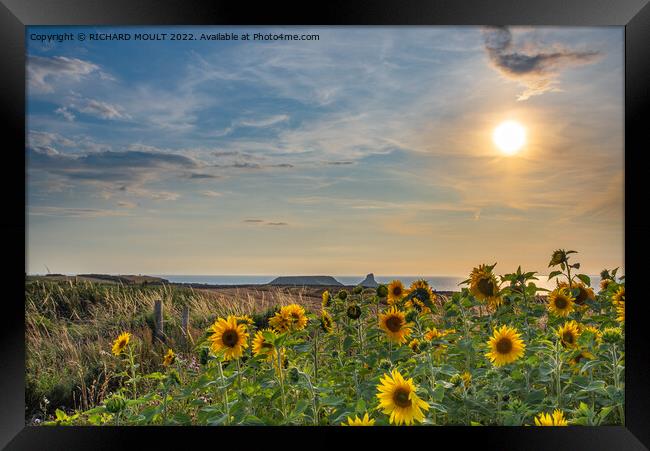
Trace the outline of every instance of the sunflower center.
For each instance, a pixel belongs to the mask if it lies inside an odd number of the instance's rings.
[[[400,296],[402,293],[402,288],[398,286],[398,287],[393,288],[393,295],[396,296]]]
[[[123,339],[118,342],[118,347],[121,348],[122,348],[126,346],[126,341],[127,340]]]
[[[564,332],[562,338],[564,342],[571,344],[574,342],[575,338],[572,332],[566,331],[568,332]]]
[[[555,307],[561,310],[567,308],[568,304],[568,300],[565,297],[561,296],[557,296],[555,300]]]
[[[400,317],[396,316],[390,316],[386,321],[386,327],[392,332],[399,332],[401,329],[402,321]]]
[[[493,295],[494,291],[494,284],[490,278],[483,278],[478,281],[478,288],[480,292],[484,295],[489,296]]]
[[[513,343],[512,342],[509,338],[505,337],[503,337],[497,342],[496,347],[497,352],[501,354],[507,354],[511,351],[513,347]]]
[[[273,346],[272,344],[267,342],[263,342],[261,345],[262,349],[263,348],[269,349],[274,347]]]
[[[578,287],[579,291],[579,294],[576,296],[575,301],[576,303],[580,305],[584,303],[588,295],[587,290],[581,287]]]
[[[238,343],[239,339],[239,337],[238,333],[234,330],[228,330],[223,333],[222,337],[222,341],[226,347],[233,347]]]
[[[404,388],[399,388],[394,391],[393,397],[393,402],[398,406],[402,408],[406,408],[412,406],[412,401],[409,399],[410,391]]]

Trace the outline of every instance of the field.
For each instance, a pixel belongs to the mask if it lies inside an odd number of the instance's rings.
[[[495,264],[474,267],[464,285],[455,293],[437,293],[423,280],[406,287],[398,281],[376,288],[349,287],[344,289],[259,287],[201,290],[168,285],[107,283],[103,281],[28,279],[26,284],[27,404],[26,420],[30,424],[67,425],[341,425],[591,425],[624,424],[624,340],[625,282],[615,271],[603,270],[601,287],[591,288],[588,276],[580,274],[574,251],[556,250],[551,257],[549,278],[557,280],[557,288],[550,292],[535,286],[536,272],[516,271],[499,275]],[[164,335],[157,339],[153,307],[158,299],[163,305]],[[190,313],[186,330],[181,319],[184,309]]]

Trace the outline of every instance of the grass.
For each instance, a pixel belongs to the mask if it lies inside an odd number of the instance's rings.
[[[82,280],[55,281],[39,279],[26,283],[25,318],[27,352],[26,363],[26,415],[28,420],[48,418],[58,407],[64,410],[87,409],[102,402],[108,393],[117,387],[119,380],[115,360],[108,358],[113,340],[122,330],[129,330],[143,342],[138,357],[144,371],[152,371],[167,348],[151,339],[154,329],[153,308],[155,300],[162,299],[164,307],[164,327],[167,346],[189,352],[193,343],[203,335],[205,329],[217,316],[238,315],[251,315],[261,323],[276,307],[292,303],[306,303],[303,291],[275,288],[270,291],[243,289],[228,290],[227,294],[205,290],[196,290],[165,285],[151,286],[114,283],[98,283]],[[190,337],[187,341],[181,329],[181,311],[186,305],[190,311]]]

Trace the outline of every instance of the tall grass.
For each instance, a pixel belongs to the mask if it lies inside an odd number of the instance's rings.
[[[162,285],[138,285],[108,284],[79,281],[56,282],[37,280],[27,282],[25,301],[26,357],[26,414],[28,419],[47,417],[57,408],[70,409],[86,409],[100,403],[108,393],[118,385],[120,377],[115,359],[106,358],[110,353],[112,341],[122,330],[128,330],[140,338],[143,344],[139,358],[145,371],[152,371],[159,363],[162,355],[168,347],[190,354],[193,344],[200,340],[205,330],[216,317],[230,314],[247,315],[263,320],[265,313],[283,305],[294,303],[307,304],[304,291],[293,291],[276,288],[270,291],[250,289],[231,289],[221,292]],[[154,327],[153,306],[157,299],[163,300],[165,341],[164,345],[151,339]],[[181,312],[185,306],[189,306],[190,316],[189,336],[187,340],[181,328]]]

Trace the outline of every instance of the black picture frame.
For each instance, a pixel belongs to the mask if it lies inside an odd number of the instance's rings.
[[[280,5],[275,2],[251,3],[216,0],[197,3],[175,0],[123,0],[108,2],[100,0],[1,0],[0,9],[1,86],[0,90],[5,167],[1,182],[6,208],[0,219],[0,229],[6,244],[4,294],[0,330],[0,390],[2,394],[0,445],[10,449],[91,449],[145,447],[152,449],[169,446],[172,442],[182,440],[181,446],[198,446],[196,439],[212,440],[215,445],[226,436],[236,440],[242,434],[226,434],[223,429],[154,427],[25,427],[24,410],[24,286],[21,280],[25,268],[26,224],[25,184],[21,168],[25,161],[20,149],[25,147],[25,25],[451,25],[503,25],[625,26],[625,233],[626,286],[632,293],[626,324],[626,426],[553,428],[501,427],[390,428],[327,428],[328,444],[336,446],[343,437],[337,434],[369,434],[367,438],[378,437],[384,447],[391,441],[407,440],[408,447],[420,442],[425,446],[461,446],[474,442],[484,449],[531,450],[567,449],[612,450],[616,449],[637,450],[650,448],[650,359],[647,345],[650,341],[650,329],[644,323],[641,271],[645,270],[642,261],[648,250],[649,221],[635,211],[643,205],[644,152],[648,147],[646,140],[650,93],[650,7],[647,0],[546,0],[505,0],[501,1],[469,0],[443,1],[411,0],[402,2],[333,0],[316,4]],[[265,428],[247,437],[256,446],[291,443],[310,447],[316,444],[311,436],[324,428],[287,428]]]

